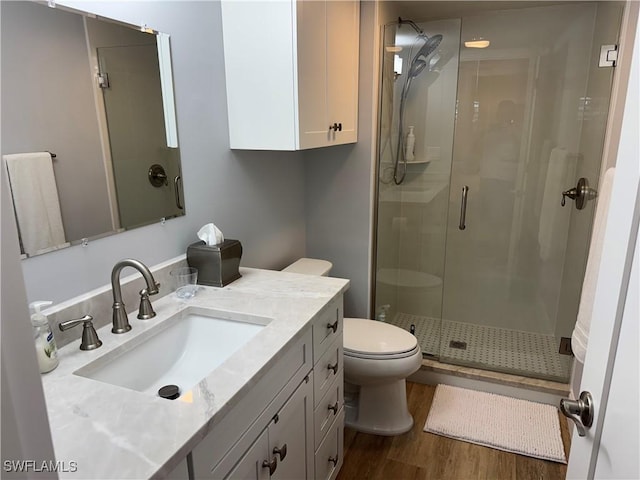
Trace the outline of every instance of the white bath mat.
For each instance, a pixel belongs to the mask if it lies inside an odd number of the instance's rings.
[[[557,407],[498,395],[455,387],[441,384],[437,386],[432,404],[425,424],[424,431],[505,451],[567,464],[562,441]]]

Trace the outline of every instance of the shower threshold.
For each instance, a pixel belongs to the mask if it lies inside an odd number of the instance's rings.
[[[450,364],[538,379],[565,384],[569,381],[573,357],[559,354],[556,340],[554,336],[481,325],[457,322],[399,312],[390,322],[408,331],[415,324],[415,334],[426,359],[444,364]]]

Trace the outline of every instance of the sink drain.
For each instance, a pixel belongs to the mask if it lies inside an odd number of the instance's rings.
[[[178,398],[180,395],[180,388],[176,385],[165,385],[158,390],[158,394],[161,398],[173,400]]]

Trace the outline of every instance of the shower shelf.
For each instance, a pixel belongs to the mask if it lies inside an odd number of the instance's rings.
[[[408,186],[401,186],[398,188],[391,188],[381,192],[380,197],[381,202],[417,203],[422,204],[428,204],[442,191],[448,186],[446,182],[429,182],[431,183],[407,187]]]
[[[431,160],[423,159],[416,159],[418,160],[408,161],[407,160],[407,165],[423,164],[427,164],[431,162]]]
[[[441,278],[429,273],[405,269],[396,269],[393,268],[389,269],[378,269],[376,281],[381,283],[403,287],[428,288],[441,286],[443,282]]]

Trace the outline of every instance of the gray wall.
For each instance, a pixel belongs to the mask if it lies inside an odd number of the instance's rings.
[[[2,1],[2,153],[19,153],[48,150],[58,155],[54,168],[59,195],[62,217],[67,241],[101,234],[112,229],[103,159],[83,22],[80,16],[29,2],[10,2]]]
[[[221,228],[227,238],[240,239],[244,248],[242,266],[279,269],[305,254],[305,185],[304,164],[301,153],[229,151],[220,9],[219,2],[174,1],[156,2],[59,2],[66,5],[137,25],[144,23],[171,36],[171,42],[178,125],[185,191],[186,216],[94,241],[84,248],[79,246],[22,261],[29,300],[50,299],[59,302],[108,283],[112,267],[120,259],[133,256],[150,266],[185,252],[187,245],[197,240],[196,231],[205,223],[213,221]]]

